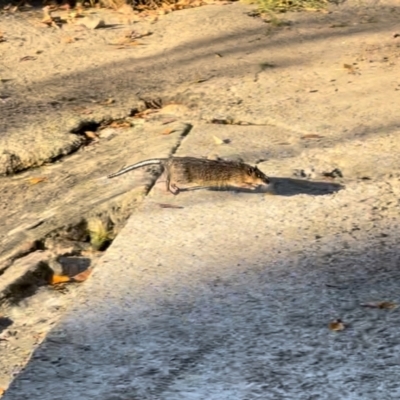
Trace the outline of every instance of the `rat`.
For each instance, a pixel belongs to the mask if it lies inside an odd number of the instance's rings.
[[[250,189],[254,190],[259,187],[267,187],[270,183],[270,179],[262,172],[257,168],[244,163],[235,161],[215,160],[204,159],[192,157],[173,157],[169,158],[157,158],[145,160],[129,166],[107,176],[109,178],[113,178],[135,169],[145,166],[157,164],[162,165],[166,174],[166,189],[176,196],[180,191],[179,185],[196,184],[200,187],[208,187],[225,188],[232,187]]]

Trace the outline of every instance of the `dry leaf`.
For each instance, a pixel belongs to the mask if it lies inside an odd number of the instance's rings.
[[[343,68],[345,68],[349,73],[353,74],[357,74],[357,67],[356,67],[353,65],[347,64],[343,64]]]
[[[50,9],[50,6],[46,6],[42,8],[42,10],[44,14],[43,18],[41,22],[44,23],[52,23],[53,19],[51,14],[53,10]]]
[[[4,394],[5,393],[5,389],[4,388],[0,388],[0,396]]]
[[[83,13],[84,11],[83,2],[80,1],[76,3],[75,8],[79,13]]]
[[[221,139],[215,136],[213,136],[213,137],[215,144],[219,145],[224,144],[224,140]]]
[[[48,180],[48,178],[46,177],[32,177],[28,179],[28,182],[32,185],[39,184],[37,183],[43,182]]]
[[[217,119],[215,118],[211,120],[210,123],[217,124],[227,125],[228,124],[233,124],[234,121],[231,119]]]
[[[202,83],[207,81],[211,79],[210,77],[208,78],[200,78],[194,81],[190,82],[191,83]]]
[[[96,132],[90,131],[85,131],[84,133],[87,138],[94,140],[98,139],[98,136]]]
[[[53,275],[50,280],[50,284],[53,285],[54,285],[62,283],[70,282],[71,280],[71,278],[67,276],[61,275]]]
[[[383,302],[369,303],[362,303],[361,306],[366,307],[372,308],[387,309],[394,309],[398,307],[398,306],[396,303],[387,301],[381,301]]]
[[[24,61],[36,60],[36,57],[32,56],[25,56],[21,58],[20,59],[19,61],[21,62]]]
[[[107,99],[99,103],[99,104],[104,105],[109,105],[115,103],[115,100],[112,98],[108,98],[110,99]]]
[[[128,49],[129,47],[133,47],[141,45],[145,45],[144,44],[136,41],[130,41],[123,44],[114,43],[110,43],[110,45],[117,45],[116,49]]]
[[[245,121],[241,121],[235,120],[231,118],[223,119],[219,119],[215,118],[210,121],[209,122],[209,123],[227,125],[231,125],[250,126],[263,126],[267,124],[258,124],[250,122]]]
[[[59,29],[61,29],[61,26],[63,22],[59,17],[53,17],[55,18],[47,19],[43,19],[43,20],[38,22],[36,25],[42,27],[46,26],[47,27],[53,27]]]
[[[169,119],[164,121],[163,120],[162,125],[165,125],[176,121],[176,119]]]
[[[71,43],[75,42],[76,39],[73,37],[64,37],[62,40],[66,43]]]
[[[168,135],[176,131],[176,129],[171,128],[167,128],[160,133],[163,135]]]
[[[127,128],[131,127],[131,123],[130,122],[125,120],[120,120],[122,121],[115,121],[111,122],[108,126],[112,128]]]
[[[233,121],[232,123],[233,125],[248,126],[263,126],[267,124],[260,124],[244,121]]]
[[[152,35],[152,33],[151,31],[147,31],[142,33],[137,32],[133,30],[127,33],[126,33],[124,37],[130,39],[137,39],[148,36]]]
[[[157,109],[147,109],[141,112],[138,112],[133,115],[133,118],[138,118],[143,119],[147,118],[149,114],[157,113],[160,111]]]
[[[331,321],[329,324],[329,329],[333,331],[341,331],[345,329],[345,325],[343,323],[340,319],[338,319]]]
[[[223,144],[227,144],[231,142],[230,139],[221,139],[215,136],[213,136],[213,137],[215,144],[219,145]]]
[[[90,276],[92,272],[92,268],[89,268],[84,271],[72,277],[72,280],[75,282],[82,282],[86,280]]]
[[[171,204],[161,203],[156,203],[162,208],[179,209],[183,209],[184,207]]]
[[[42,22],[40,23],[50,26],[54,23],[52,22],[54,22],[52,18],[51,17],[49,18],[45,18],[39,22]]]
[[[301,139],[319,139],[325,137],[317,134],[306,134],[301,137]]]

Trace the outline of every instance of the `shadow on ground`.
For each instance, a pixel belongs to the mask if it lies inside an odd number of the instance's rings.
[[[331,399],[332,393],[338,398],[376,399],[383,393],[399,393],[398,361],[400,313],[396,310],[385,310],[362,307],[363,303],[397,299],[400,291],[399,252],[388,243],[382,247],[379,241],[364,242],[355,249],[343,249],[324,256],[314,254],[314,243],[310,252],[273,259],[266,252],[261,261],[250,260],[241,268],[230,266],[215,265],[214,273],[209,273],[207,280],[195,288],[176,281],[163,285],[156,275],[150,288],[139,288],[145,298],[157,288],[157,295],[143,311],[143,300],[136,294],[124,304],[108,304],[101,314],[91,302],[81,306],[53,331],[34,354],[28,366],[12,384],[3,400],[45,399],[141,399],[146,400],[187,398],[188,393],[202,399],[273,399],[285,397],[300,399]],[[340,332],[329,331],[328,323],[340,317],[346,328]]]
[[[10,326],[13,324],[13,320],[7,317],[0,316],[0,333],[5,330]],[[0,341],[2,340],[0,337]]]
[[[197,62],[201,62],[202,78],[229,77],[245,76],[254,72],[255,63],[242,60],[239,56],[246,58],[261,51],[282,46],[294,48],[299,44],[335,38],[344,38],[361,33],[377,33],[387,29],[386,25],[367,24],[351,25],[340,28],[331,28],[329,24],[332,20],[331,15],[311,14],[298,23],[311,29],[314,23],[327,23],[327,28],[299,35],[294,31],[291,37],[282,40],[279,35],[279,30],[268,33],[266,23],[264,32],[259,27],[223,36],[195,40],[190,43],[167,50],[154,55],[139,57],[131,57],[120,63],[111,62],[105,63],[99,67],[89,69],[83,72],[74,72],[31,84],[29,93],[45,93],[49,95],[18,102],[14,105],[8,103],[0,105],[3,115],[18,113],[23,113],[28,125],[30,116],[48,109],[56,108],[67,109],[76,106],[78,102],[83,104],[96,98],[100,99],[114,95],[121,95],[129,87],[131,93],[139,93],[144,96],[167,96],[181,84],[198,78]],[[276,69],[309,62],[307,58],[295,52],[287,52],[287,58],[281,56],[272,60]],[[380,12],[398,13],[399,7],[380,7]],[[15,85],[7,96],[18,97],[19,87]],[[223,54],[222,58],[215,60],[215,54]],[[262,58],[259,61],[260,69],[265,62]],[[77,99],[68,103],[65,99]],[[173,70],[173,74],[165,72]],[[112,85],[105,84],[112,81]],[[3,118],[4,124],[7,118]],[[47,100],[42,99],[49,96]]]
[[[345,186],[334,182],[311,181],[298,179],[275,177],[269,177],[272,185],[273,189],[270,188],[265,190],[261,188],[253,189],[255,190],[249,189],[232,187],[222,188],[210,188],[198,187],[183,189],[179,190],[182,192],[187,192],[201,190],[206,190],[219,192],[232,191],[239,193],[245,193],[259,195],[262,193],[270,193],[271,195],[288,196],[294,196],[303,194],[315,196],[324,195],[329,195],[337,192],[345,188]]]
[[[272,183],[273,183],[275,194],[282,196],[293,196],[303,194],[311,195],[315,196],[320,195],[327,195],[335,193],[345,188],[343,185],[331,182],[314,181],[310,181],[298,179],[286,178],[270,177]]]

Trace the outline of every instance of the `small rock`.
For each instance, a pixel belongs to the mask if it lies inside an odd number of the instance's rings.
[[[57,261],[53,259],[52,259],[48,261],[48,264],[51,269],[54,273],[56,275],[63,275],[64,271],[63,267],[60,262]]]
[[[101,19],[101,18],[94,16],[89,16],[81,19],[77,20],[76,24],[78,25],[82,25],[88,28],[89,29],[96,29],[105,26],[104,20]]]
[[[182,116],[188,113],[191,110],[186,106],[182,104],[172,103],[166,105],[160,109],[159,114],[164,114],[178,116]]]
[[[337,178],[338,177],[343,178],[343,175],[341,171],[337,168],[336,168],[331,171],[327,172],[323,172],[322,175],[325,177],[333,178]]]
[[[49,250],[54,257],[61,256],[75,255],[79,253],[83,248],[82,243],[65,239],[59,238],[47,238],[44,243],[45,244],[45,248]]]
[[[99,137],[101,138],[105,138],[110,139],[118,134],[117,130],[114,128],[106,128],[99,131]]]
[[[293,175],[297,177],[309,179],[313,179],[317,177],[317,173],[313,167],[306,169],[295,169]]]

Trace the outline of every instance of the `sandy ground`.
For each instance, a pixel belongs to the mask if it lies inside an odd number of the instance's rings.
[[[109,185],[98,179],[124,165],[141,159],[172,154],[237,158],[256,164],[277,181],[278,194],[295,196],[290,206],[300,214],[306,205],[301,196],[296,202],[296,194],[316,195],[318,191],[330,193],[329,185],[338,184],[353,188],[347,200],[348,223],[339,218],[336,223],[354,226],[360,201],[380,197],[377,220],[396,218],[399,189],[399,144],[397,138],[400,127],[398,108],[400,92],[399,67],[400,47],[399,6],[394,2],[375,1],[359,5],[346,2],[339,6],[332,5],[329,13],[292,13],[278,17],[288,22],[279,26],[249,15],[254,7],[236,3],[178,11],[153,20],[127,24],[126,16],[106,10],[86,11],[105,20],[106,26],[94,30],[72,24],[64,24],[61,29],[40,25],[41,12],[35,9],[18,13],[2,12],[0,26],[4,40],[0,44],[0,185],[2,195],[0,210],[0,258],[11,272],[10,256],[19,245],[34,240],[43,240],[59,229],[64,230],[93,215],[107,215],[119,229],[155,180],[153,175],[136,173]],[[0,387],[6,387],[29,358],[32,351],[79,292],[73,286],[64,293],[43,289],[17,305],[3,307],[0,345],[4,350],[0,371]],[[133,110],[164,106],[159,112],[136,119]],[[235,120],[243,125],[210,125],[212,119]],[[328,184],[304,188],[304,179]],[[88,141],[85,131],[96,131],[97,139]],[[114,127],[108,123],[121,119],[130,124]],[[145,36],[127,44],[127,34]],[[215,137],[230,140],[229,145],[221,145]],[[47,178],[36,185],[29,179],[38,177]]]

